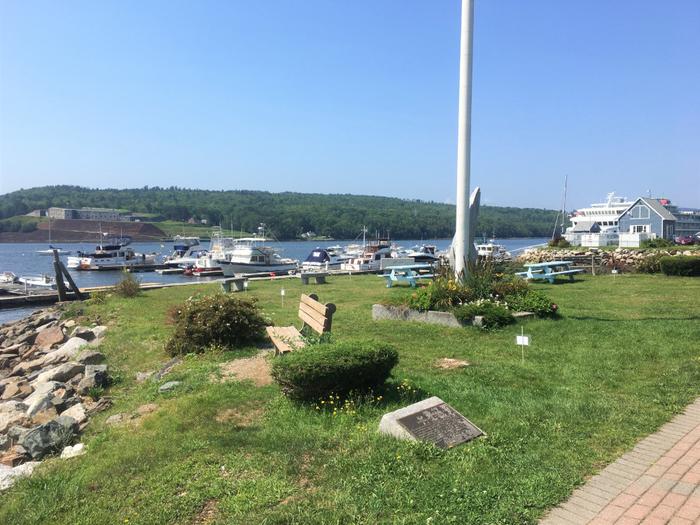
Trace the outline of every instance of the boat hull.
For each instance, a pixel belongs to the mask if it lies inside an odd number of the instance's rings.
[[[224,276],[231,276],[241,274],[270,273],[287,273],[297,270],[297,263],[291,263],[271,264],[269,265],[263,264],[222,261],[218,261],[221,267],[225,271]]]

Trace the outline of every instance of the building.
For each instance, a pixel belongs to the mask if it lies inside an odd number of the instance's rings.
[[[97,208],[85,208],[75,209],[51,207],[47,211],[48,216],[53,219],[76,220],[109,221],[118,221],[129,220],[127,215],[122,213],[115,209]]]
[[[688,208],[680,208],[672,204],[670,200],[666,199],[659,199],[659,202],[676,218],[675,233],[676,237],[692,237],[700,232],[700,210]]]
[[[658,199],[644,198],[638,198],[630,207],[621,214],[619,220],[619,247],[639,247],[642,241],[650,239],[661,238],[673,241],[677,219]]]

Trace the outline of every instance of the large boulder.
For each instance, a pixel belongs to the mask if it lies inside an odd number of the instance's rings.
[[[0,399],[5,400],[14,399],[21,399],[25,398],[31,394],[33,389],[26,380],[21,380],[6,385]]]
[[[24,400],[24,404],[27,405],[26,415],[31,416],[49,406],[51,403],[54,396],[54,392],[64,387],[63,383],[55,381],[48,381],[46,382],[36,384],[34,392]]]
[[[82,373],[86,367],[80,363],[68,362],[45,371],[38,375],[34,381],[34,384],[43,383],[49,381],[55,381],[64,382],[68,381],[78,374]]]
[[[32,459],[41,459],[46,455],[55,452],[60,451],[73,439],[75,432],[73,426],[62,421],[58,418],[33,428],[20,438],[19,444],[25,449]]]
[[[105,359],[105,355],[97,351],[91,350],[82,350],[75,359],[76,362],[86,365],[94,365],[102,363]]]
[[[84,395],[88,394],[91,388],[103,388],[108,386],[109,380],[107,369],[107,365],[86,365],[83,379],[81,380],[76,389],[79,394]]]
[[[65,338],[65,336],[62,330],[59,326],[52,326],[39,332],[34,343],[37,347],[44,349],[48,349],[63,342]]]
[[[47,354],[44,358],[44,365],[62,362],[73,359],[79,352],[80,348],[87,344],[87,340],[77,337],[72,337],[56,350]]]
[[[92,341],[96,336],[90,328],[82,326],[78,326],[71,332],[71,337],[78,337],[83,339],[87,341]]]
[[[87,417],[83,404],[79,403],[74,405],[60,414],[64,416],[70,417],[76,421],[80,426],[87,421]]]
[[[17,479],[31,475],[34,469],[40,462],[27,462],[13,468],[7,467],[0,467],[0,491],[4,490],[12,486]]]

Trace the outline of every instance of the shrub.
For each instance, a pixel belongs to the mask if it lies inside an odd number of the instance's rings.
[[[663,238],[658,238],[654,239],[648,239],[641,242],[640,245],[641,248],[665,248],[669,247],[674,246],[673,242]]]
[[[389,345],[369,341],[365,342],[347,342],[306,347],[275,359],[272,365],[272,376],[287,397],[297,401],[315,401],[333,394],[345,395],[352,391],[358,392],[380,387],[390,375],[392,369],[398,362],[398,352]]]
[[[553,239],[549,241],[548,242],[548,246],[551,247],[563,248],[567,248],[571,247],[571,245],[569,241],[568,241],[564,238],[556,238],[558,239]]]
[[[493,291],[493,285],[498,280],[498,276],[495,270],[494,262],[485,260],[480,264],[469,264],[467,276],[464,279],[464,286],[471,291],[472,300],[481,299],[488,299],[491,295]]]
[[[490,301],[478,301],[471,303],[465,304],[456,308],[453,313],[457,319],[464,324],[471,324],[476,316],[483,316],[482,328],[487,329],[493,329],[516,322],[512,315],[505,307]]]
[[[253,343],[262,339],[266,322],[258,309],[254,299],[249,300],[236,298],[229,295],[218,294],[202,297],[191,297],[182,305],[172,308],[170,312],[170,319],[176,327],[166,346],[166,351],[171,355],[184,354],[192,352],[200,353],[212,347],[221,347],[231,349]]]
[[[503,298],[510,296],[523,295],[529,293],[530,289],[526,280],[512,275],[508,276],[504,276],[502,280],[494,282],[492,285],[492,294],[498,298]]]
[[[659,263],[661,271],[666,275],[681,276],[700,276],[700,256],[668,256],[664,257],[661,257]]]
[[[537,317],[550,317],[557,314],[558,306],[552,302],[544,293],[536,290],[529,290],[524,294],[512,294],[505,297],[505,301],[508,307],[511,311],[525,311],[534,313]]]
[[[635,263],[634,267],[637,272],[642,273],[657,273],[661,271],[660,262],[662,255],[658,254],[651,254],[640,259]]]
[[[124,271],[122,279],[114,287],[114,293],[120,297],[131,298],[140,294],[140,281],[129,272]]]
[[[423,311],[434,310],[445,311],[452,307],[474,299],[473,292],[467,288],[460,282],[450,277],[443,276],[437,277],[426,286],[420,288],[409,297],[407,307]]]

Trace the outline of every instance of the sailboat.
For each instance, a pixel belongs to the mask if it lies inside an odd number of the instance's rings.
[[[44,255],[48,256],[53,255],[54,251],[58,252],[59,255],[67,255],[71,254],[71,250],[64,250],[60,248],[54,247],[51,244],[51,218],[49,215],[49,248],[42,250],[37,250],[38,255]]]

